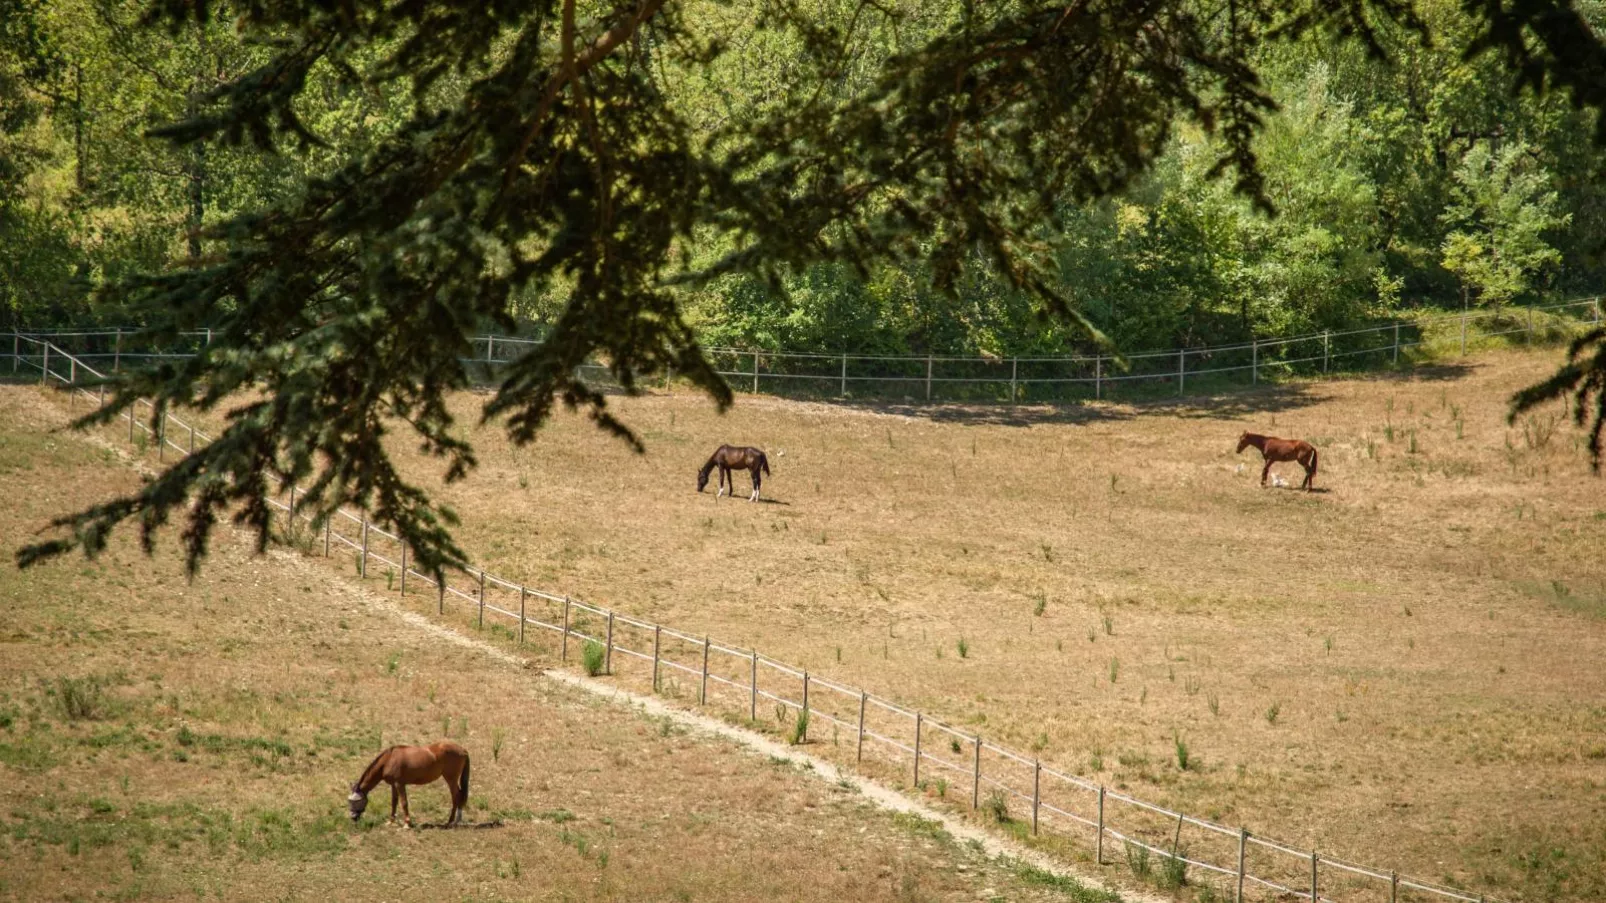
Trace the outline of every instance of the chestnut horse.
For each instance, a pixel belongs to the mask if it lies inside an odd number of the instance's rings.
[[[444,778],[451,796],[451,811],[446,825],[459,824],[469,796],[470,761],[467,751],[456,743],[444,741],[427,746],[393,746],[383,751],[367,767],[352,788],[348,799],[351,820],[359,821],[366,806],[369,792],[382,781],[391,785],[392,795],[391,824],[395,821],[398,798],[402,807],[406,826],[412,826],[407,799],[406,784],[422,785]]]
[[[1312,489],[1313,480],[1318,468],[1318,452],[1311,444],[1303,440],[1278,438],[1245,432],[1241,435],[1237,448],[1238,453],[1251,446],[1260,450],[1266,463],[1261,476],[1261,486],[1265,485],[1271,464],[1278,462],[1295,461],[1305,469],[1306,475],[1301,487],[1308,491]]]
[[[745,469],[750,472],[753,488],[750,501],[758,500],[761,482],[760,471],[766,474],[770,473],[765,453],[758,448],[721,445],[699,471],[697,488],[699,493],[704,490],[711,471],[717,466],[720,470],[719,490],[716,499],[728,490],[734,495],[733,469]]]

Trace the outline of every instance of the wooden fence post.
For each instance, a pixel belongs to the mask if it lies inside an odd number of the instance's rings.
[[[330,557],[332,526],[332,517],[325,519],[324,542],[324,552],[326,558]]]
[[[1397,903],[1398,899],[1398,889],[1399,877],[1397,872],[1391,871],[1390,878],[1391,891],[1390,898],[1390,903]]]
[[[753,355],[752,392],[757,395],[759,388],[759,352],[755,351]]]
[[[809,675],[805,669],[802,676],[802,714],[801,718],[802,730],[799,735],[799,743],[803,743],[807,742],[807,721],[809,714]]]
[[[565,596],[563,602],[563,623],[560,658],[563,661],[567,661],[567,652],[570,629],[570,598]]]
[[[1243,894],[1245,875],[1245,862],[1247,841],[1249,834],[1246,828],[1240,828],[1237,863],[1237,881],[1235,899],[1235,903],[1243,903]]]
[[[1018,360],[1018,358],[1011,358],[1012,368],[1010,386],[1010,403],[1014,405],[1017,401]]]
[[[1528,309],[1527,326],[1527,338],[1531,343],[1534,330],[1533,324],[1535,302],[1531,301]]]
[[[406,580],[408,568],[407,559],[407,545],[404,541],[399,540],[401,561],[400,572],[400,585],[399,594],[405,597],[406,585]],[[292,501],[293,499],[294,489],[292,486]]]
[[[494,335],[488,335],[487,339],[486,362],[489,363],[494,360]]]
[[[1324,350],[1323,359],[1323,372],[1325,373],[1329,371],[1330,349],[1330,330],[1324,330],[1323,337],[1323,346]]]
[[[366,568],[369,544],[369,535],[367,517],[364,511],[361,524],[361,553],[359,569],[360,578],[366,579]]]
[[[1252,339],[1252,364],[1251,368],[1252,376],[1252,385],[1258,385],[1258,340]]]
[[[661,625],[654,625],[652,685],[653,692],[658,693],[660,685],[660,661]]]
[[[113,373],[119,372],[120,362],[120,355],[122,340],[122,331],[119,326],[116,331],[116,335],[114,347],[114,356]]]
[[[758,654],[755,648],[751,654],[750,687],[750,721],[756,721],[757,685],[758,663]]]
[[[41,380],[41,385],[48,385],[49,346],[48,342],[43,344],[43,360]]]
[[[18,373],[20,366],[20,333],[13,333],[13,374]]]
[[[444,595],[446,586],[444,572],[442,572],[437,583],[438,595],[438,615],[444,615]]]
[[[973,811],[979,807],[979,791],[981,779],[981,760],[982,738],[977,734],[974,739],[973,785],[972,804]]]
[[[1102,396],[1102,356],[1095,356],[1095,399],[1100,400]]]
[[[604,667],[604,674],[612,677],[611,662],[613,647],[614,622],[615,618],[614,612],[609,610],[606,628],[605,650]]]
[[[1035,836],[1038,832],[1039,813],[1040,803],[1040,782],[1041,766],[1039,760],[1034,760],[1034,782],[1032,812],[1032,830]]]
[[[1393,328],[1394,338],[1392,363],[1397,364],[1398,362],[1400,346],[1400,322],[1395,322]]]
[[[478,622],[477,629],[483,630],[484,624],[485,598],[485,573],[482,568],[479,572],[478,583]]]
[[[706,695],[709,669],[708,667],[710,643],[708,636],[706,634],[703,645],[701,679],[700,683],[699,704],[706,704]]]
[[[921,713],[917,712],[915,718],[914,757],[913,784],[917,789],[920,785],[920,763],[922,744],[922,727],[923,717]]]
[[[189,429],[188,454],[193,454],[194,449],[195,431],[194,427],[190,425]]]
[[[208,348],[211,344],[212,338],[212,329],[208,326],[205,330],[205,343]]]
[[[1097,808],[1096,865],[1103,865],[1103,851],[1105,831],[1105,787],[1101,785],[1098,789]]]
[[[137,411],[137,401],[128,407],[129,429],[129,443],[132,445],[135,441],[136,413]]]
[[[1184,394],[1185,384],[1185,349],[1179,349],[1178,376],[1178,396],[1180,397]]]
[[[841,378],[840,397],[845,397],[847,393],[847,376],[848,356],[844,352],[841,362]]]
[[[861,689],[861,697],[859,707],[856,752],[856,764],[862,762],[862,755],[865,732],[865,716],[867,697],[867,693]]]
[[[932,381],[933,359],[929,353],[926,362],[927,363],[925,385],[925,400],[930,402],[932,394]]]
[[[155,433],[154,434],[158,448],[158,455],[159,463],[163,463],[165,456],[165,435],[166,415],[163,411],[160,415],[154,418]]]
[[[520,590],[520,615],[518,643],[522,646],[525,642],[526,612],[527,589],[521,583]]]
[[[1318,888],[1318,864],[1319,860],[1317,852],[1313,850],[1310,858],[1311,864],[1311,886],[1310,895],[1312,903],[1319,903]]]
[[[1465,356],[1466,352],[1467,334],[1467,313],[1465,305],[1461,318],[1460,352],[1461,356]]]

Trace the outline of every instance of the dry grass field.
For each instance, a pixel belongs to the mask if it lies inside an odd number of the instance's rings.
[[[24,572],[0,568],[0,900],[452,900],[877,901],[1099,899],[1033,870],[982,857],[924,821],[875,809],[849,784],[823,779],[546,680],[408,625],[365,589],[328,566],[281,549],[254,558],[242,538],[224,532],[202,576],[187,583],[171,542],[154,558],[144,558],[126,535],[96,563],[72,560]],[[64,423],[60,407],[34,387],[0,387],[0,537],[15,546],[50,517],[135,485],[137,472],[107,441],[39,430]],[[382,787],[358,829],[344,819],[345,789],[382,745],[438,739],[459,738],[473,753],[470,830],[403,830],[386,827]],[[434,785],[411,793],[415,819],[436,824],[447,814],[445,789]]]
[[[1588,473],[1578,434],[1557,409],[1506,425],[1505,398],[1555,364],[1556,352],[1497,351],[1412,374],[1301,384],[1184,403],[1055,407],[857,407],[745,397],[725,416],[687,392],[616,401],[650,449],[638,457],[576,416],[560,416],[531,448],[511,449],[492,426],[473,429],[482,466],[469,481],[443,490],[463,518],[463,543],[493,573],[644,616],[854,683],[1138,796],[1354,860],[1533,901],[1606,899],[1606,569],[1606,483]],[[1308,438],[1322,449],[1317,494],[1258,487],[1258,455],[1232,453],[1242,430]],[[694,492],[695,470],[721,441],[766,447],[774,470],[761,505]],[[457,406],[466,424],[476,424],[479,399],[465,395]],[[417,479],[436,484],[434,461],[411,460]],[[1178,767],[1177,740],[1189,747],[1190,768]],[[1297,485],[1297,466],[1274,469]]]

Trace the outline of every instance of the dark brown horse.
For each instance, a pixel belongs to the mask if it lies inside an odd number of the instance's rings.
[[[711,472],[717,466],[720,470],[719,490],[716,499],[728,490],[734,496],[734,483],[732,471],[736,469],[746,469],[750,472],[753,488],[750,501],[758,500],[761,483],[760,471],[767,476],[770,472],[765,453],[758,448],[721,445],[701,468],[698,477],[697,492],[703,492]]]
[[[1265,461],[1260,483],[1264,486],[1272,463],[1296,460],[1304,469],[1307,475],[1301,486],[1308,491],[1313,488],[1313,481],[1318,469],[1318,452],[1311,444],[1303,440],[1278,438],[1245,432],[1241,435],[1237,448],[1238,453],[1251,446],[1260,450]]]
[[[427,746],[393,746],[383,751],[367,767],[352,788],[348,800],[351,819],[355,822],[360,819],[365,809],[369,792],[382,781],[391,785],[392,794],[390,822],[394,823],[399,798],[407,827],[412,825],[407,801],[406,784],[423,785],[442,778],[446,781],[451,798],[451,810],[446,825],[459,824],[469,796],[470,761],[467,751],[456,743],[444,741]]]

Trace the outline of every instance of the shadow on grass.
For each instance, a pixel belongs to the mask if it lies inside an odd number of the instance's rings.
[[[485,830],[505,827],[505,823],[501,819],[491,821],[470,823],[460,823],[456,825],[448,825],[444,823],[422,823],[416,826],[416,830]]]

